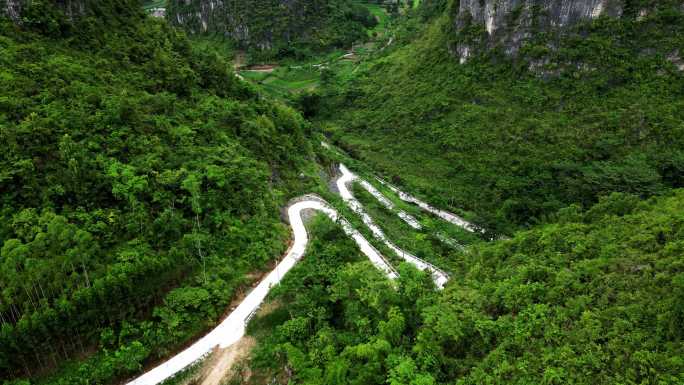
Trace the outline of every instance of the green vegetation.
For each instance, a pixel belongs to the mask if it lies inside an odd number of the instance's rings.
[[[450,270],[451,280],[443,292],[436,292],[427,276],[403,265],[396,288],[367,264],[347,259],[359,254],[338,230],[328,229],[327,244],[317,243],[272,298],[279,308],[249,326],[259,343],[251,358],[250,369],[258,375],[234,383],[379,384],[681,384],[684,380],[684,341],[680,325],[684,322],[684,243],[684,190],[672,189],[684,186],[683,77],[666,56],[683,45],[684,17],[665,2],[642,19],[600,19],[564,36],[556,50],[549,50],[547,36],[535,36],[516,58],[508,58],[495,51],[472,57],[466,65],[458,65],[448,48],[462,36],[455,35],[445,2],[426,1],[394,30],[400,43],[360,64],[352,73],[332,74],[315,103],[316,122],[329,137],[357,159],[350,161],[339,153],[321,151],[322,162],[346,161],[363,175],[377,169],[387,179],[454,211],[461,208],[492,232],[514,234],[512,239],[488,243],[474,241],[465,251],[450,250],[435,237],[434,227],[423,232],[412,230],[357,185],[353,192],[380,226],[400,246]],[[427,222],[418,212],[390,196],[401,208]],[[426,28],[417,26],[422,19],[430,22]]]
[[[479,239],[475,236],[453,226],[440,226],[440,220],[430,218],[421,221],[425,226],[420,230],[413,229],[394,213],[385,208],[369,193],[356,182],[353,187],[354,196],[363,204],[365,210],[374,220],[377,225],[384,231],[388,238],[399,247],[411,253],[424,260],[434,264],[448,271],[452,270],[451,265],[460,259],[460,254],[463,250],[459,247],[452,245],[439,238],[440,235],[449,238],[457,245],[465,246],[477,243]]]
[[[247,50],[253,61],[258,61],[287,58],[306,59],[328,50],[339,48],[348,48],[355,42],[365,39],[367,34],[366,30],[375,27],[377,20],[366,7],[352,0],[295,0],[288,2],[277,0],[253,0],[249,1],[237,0],[227,0],[215,6],[210,6],[202,1],[196,1],[188,4],[183,0],[173,0],[168,7],[168,19],[173,23],[193,33],[208,33],[228,36],[241,48]]]
[[[377,37],[384,33],[387,29],[390,21],[390,16],[387,11],[386,8],[378,4],[368,3],[362,3],[365,8],[374,16],[377,21],[377,25],[368,31],[370,37]]]
[[[575,202],[589,207],[601,196],[617,190],[647,197],[684,184],[684,140],[681,123],[684,119],[684,76],[665,57],[684,46],[684,17],[671,2],[664,2],[642,19],[599,19],[564,36],[550,51],[551,35],[540,33],[524,46],[520,56],[512,59],[496,51],[485,52],[461,66],[448,48],[462,36],[453,31],[450,9],[445,9],[444,2],[429,1],[397,29],[398,40],[409,44],[396,44],[360,68],[352,78],[334,78],[322,93],[324,102],[318,120],[324,131],[341,147],[386,177],[440,206],[454,211],[457,207],[478,214],[477,223],[497,233],[512,234],[516,229],[544,222],[550,213]],[[417,27],[426,19],[427,27]]]
[[[304,92],[311,91],[317,87],[320,83],[320,69],[309,66],[304,66],[300,68],[280,67],[276,68],[271,72],[263,72],[247,70],[240,71],[240,75],[247,80],[251,81],[261,86],[260,88],[266,93],[277,98],[286,98]]]
[[[337,74],[352,73],[356,67],[353,61],[340,59],[343,54],[337,51],[332,55],[328,55],[324,57],[327,61],[289,65],[287,61],[270,72],[265,71],[243,70],[238,72],[242,77],[258,86],[261,91],[272,97],[290,102],[304,110],[309,107],[300,104],[305,102],[306,97],[315,102],[321,101],[317,91],[321,84],[329,80],[333,72]]]
[[[271,297],[279,306],[272,312],[251,322],[248,331],[258,339],[259,343],[250,365],[255,374],[250,381],[261,384],[274,376],[280,379],[279,383],[286,383],[288,379],[283,371],[284,365],[295,374],[294,381],[302,383],[311,383],[318,377],[317,383],[325,382],[324,372],[310,365],[313,357],[326,358],[321,364],[340,352],[345,345],[354,345],[359,338],[357,332],[361,329],[368,328],[384,307],[391,305],[383,301],[394,293],[393,285],[362,256],[354,242],[347,238],[339,227],[326,218],[318,217],[311,227],[314,235],[306,256],[272,293]],[[311,344],[317,355],[307,356],[308,350],[301,347]],[[351,300],[359,297],[367,300],[362,304]],[[341,325],[349,325],[353,328],[345,332]],[[374,317],[360,317],[359,311]],[[298,360],[294,367],[289,363]],[[351,312],[345,311],[348,304]],[[427,278],[426,285],[432,284]],[[332,372],[328,377],[336,375]]]
[[[275,57],[248,50],[247,55],[243,55],[236,60],[240,76],[254,84],[267,95],[287,102],[303,110],[308,108],[302,105],[310,101],[318,102],[320,97],[316,92],[320,85],[328,82],[334,77],[347,77],[355,71],[359,62],[376,51],[378,42],[384,43],[391,24],[390,15],[383,5],[358,1],[354,6],[362,6],[378,21],[365,23],[369,26],[376,25],[371,28],[367,28],[368,38],[350,42],[337,48],[320,51],[315,50],[303,55],[296,53],[292,55],[286,54]],[[207,35],[195,35],[192,40],[195,47],[199,46],[217,50],[231,57],[236,51],[240,43],[222,37]],[[270,62],[278,64],[262,65],[256,63]],[[264,66],[273,67],[272,71],[264,70]]]
[[[306,258],[290,274],[272,296],[278,309],[250,323],[250,332],[260,341],[251,358],[252,384],[262,384],[274,378],[280,383],[327,384],[577,384],[678,384],[684,381],[684,342],[681,325],[684,320],[684,265],[681,258],[684,247],[684,190],[678,190],[669,196],[644,202],[631,195],[613,194],[585,212],[573,205],[553,218],[557,223],[517,234],[512,240],[479,246],[462,256],[462,268],[454,272],[451,283],[441,293],[434,290],[430,278],[404,264],[396,289],[366,262],[358,262],[358,252],[336,227],[321,222]]]
[[[101,1],[86,4],[85,13],[70,20],[55,3],[34,1],[25,10],[21,27],[0,19],[0,191],[0,379],[32,377],[35,383],[76,384],[111,383],[138,372],[142,366],[166,356],[217,321],[233,297],[247,282],[246,273],[263,269],[285,250],[288,231],[279,218],[279,208],[289,196],[308,190],[306,125],[294,110],[260,97],[252,87],[236,78],[227,59],[205,49],[194,49],[190,41],[163,21],[147,18],[137,2]]]
[[[557,35],[540,29],[523,45],[518,56],[506,56],[500,46],[485,50],[483,28],[475,24],[454,31],[458,0],[401,1],[387,11],[378,4],[347,0],[223,1],[228,12],[212,14],[206,35],[197,16],[185,18],[190,38],[166,21],[146,17],[144,10],[165,5],[164,1],[108,0],[72,2],[37,0],[27,2],[19,22],[0,19],[0,377],[3,385],[120,383],[173,354],[218,322],[229,306],[287,248],[288,231],[280,210],[290,197],[315,192],[325,199],[400,270],[394,283],[371,265],[338,225],[320,214],[307,220],[311,238],[305,257],[270,294],[268,307],[247,328],[258,344],[231,384],[383,385],[490,384],[684,384],[684,163],[684,75],[675,65],[684,51],[684,16],[677,1],[629,1],[621,19],[600,18]],[[429,276],[400,261],[327,186],[338,162],[343,162],[423,225],[414,230],[357,184],[352,191],[393,243],[449,272],[450,282],[438,291]],[[444,222],[403,201],[374,179],[376,175],[484,227],[489,234],[473,234]],[[247,63],[278,61],[273,72],[231,70],[242,58],[245,49]],[[195,15],[200,2],[171,1],[171,14]],[[455,45],[467,41],[477,48],[463,65],[456,56]],[[168,382],[180,384],[199,374],[195,365]],[[324,134],[342,150],[317,146]],[[232,33],[249,28],[249,41]],[[353,60],[342,57],[358,42]]]

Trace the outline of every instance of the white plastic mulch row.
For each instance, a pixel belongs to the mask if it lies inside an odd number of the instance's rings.
[[[208,334],[189,347],[167,361],[128,383],[130,385],[155,385],[173,376],[209,354],[217,345],[224,349],[237,341],[244,335],[246,323],[263,302],[271,287],[280,282],[285,275],[304,255],[308,241],[308,236],[301,217],[302,211],[308,209],[318,210],[329,216],[332,220],[337,221],[339,217],[337,212],[321,200],[311,198],[292,204],[288,209],[288,216],[294,235],[294,243],[284,259],[258,284],[226,319]],[[376,267],[383,271],[391,279],[395,279],[397,274],[391,266],[373,246],[347,221],[340,218],[340,222],[346,234],[353,238],[362,251]]]
[[[348,169],[344,165],[340,164],[339,169],[342,174],[340,178],[336,182],[340,195],[348,206],[357,214],[359,215],[364,223],[371,231],[376,239],[380,240],[398,256],[421,270],[427,270],[431,273],[433,280],[438,288],[442,289],[448,280],[448,275],[444,272],[433,265],[401,249],[395,245],[387,238],[382,230],[374,223],[372,219],[364,210],[360,202],[356,199],[348,188],[348,184],[358,179],[358,177]]]

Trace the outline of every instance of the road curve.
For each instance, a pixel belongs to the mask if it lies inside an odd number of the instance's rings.
[[[336,183],[338,189],[341,196],[345,202],[355,213],[359,215],[364,223],[371,231],[376,239],[380,240],[398,256],[421,270],[427,270],[431,273],[433,280],[438,288],[443,288],[449,278],[447,274],[435,266],[401,249],[389,240],[381,229],[374,223],[372,219],[364,210],[362,205],[354,196],[350,190],[348,184],[360,179],[346,167],[340,163],[339,168],[341,174]]]
[[[396,272],[377,250],[347,221],[339,216],[337,212],[324,201],[318,197],[309,195],[295,200],[288,208],[287,213],[293,231],[294,241],[292,246],[280,263],[254,288],[228,317],[209,333],[189,347],[168,360],[132,381],[127,385],[155,385],[171,377],[206,356],[217,346],[224,348],[230,346],[244,336],[246,324],[262,303],[272,286],[280,282],[285,275],[304,255],[308,241],[308,235],[302,219],[302,210],[316,210],[325,214],[333,220],[341,224],[344,232],[354,240],[362,251],[378,269],[384,272],[388,278],[393,279],[398,276]]]
[[[365,180],[361,180],[360,185],[372,195],[384,206],[391,211],[395,211],[395,205],[388,199],[378,190],[373,186]],[[415,229],[420,230],[422,227],[418,220],[409,214],[401,210],[396,210],[396,214],[407,224]]]
[[[216,347],[225,348],[235,343],[244,335],[246,325],[264,300],[272,286],[280,282],[285,275],[304,255],[308,241],[308,235],[302,219],[302,210],[314,210],[322,212],[334,221],[340,223],[345,233],[355,241],[361,250],[377,268],[384,272],[389,279],[397,278],[398,274],[379,252],[346,220],[340,217],[336,210],[319,197],[312,195],[306,195],[293,201],[287,208],[288,218],[293,231],[293,244],[279,264],[254,288],[228,317],[209,333],[184,350],[163,363],[131,381],[126,385],[156,385],[170,378],[205,357]],[[400,257],[420,269],[430,271],[436,286],[442,289],[448,280],[448,275],[433,265],[399,248],[386,238],[384,233],[365,212],[362,206],[348,188],[348,184],[359,178],[340,163],[341,176],[336,182],[340,194],[347,205],[360,216],[376,238],[380,240]],[[382,181],[378,180],[399,195],[402,200],[413,203],[451,223],[458,225],[471,231],[477,231],[475,226],[450,213],[436,209]],[[365,181],[360,181],[362,186],[384,205],[392,210],[393,206],[377,189]],[[419,229],[420,225],[416,219],[403,212],[397,214],[412,227]]]
[[[438,209],[415,197],[400,190],[389,183],[379,178],[376,178],[378,182],[384,185],[398,195],[400,199],[406,202],[412,203],[420,207],[420,208],[437,216],[448,222],[460,227],[471,232],[481,232],[483,231],[473,224],[456,215],[449,212]]]

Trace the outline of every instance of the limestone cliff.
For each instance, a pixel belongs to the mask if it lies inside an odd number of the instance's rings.
[[[0,15],[8,17],[15,21],[19,19],[21,13],[22,5],[22,1],[18,0],[0,0]]]
[[[501,48],[507,55],[515,55],[526,40],[538,33],[556,34],[565,31],[578,24],[604,16],[611,17],[644,17],[657,2],[629,0],[457,0],[452,3],[453,26],[459,36],[452,48],[462,63],[475,53],[478,48]]]
[[[0,16],[7,16],[15,22],[20,22],[22,13],[30,2],[29,0],[0,0]],[[88,0],[57,0],[53,2],[55,7],[59,8],[67,17],[72,18],[86,13],[86,11]]]
[[[363,20],[358,20],[354,1],[349,0],[171,0],[167,9],[167,19],[173,24],[183,28],[190,33],[210,33],[219,34],[233,40],[241,47],[268,50],[296,43],[305,43],[322,46],[348,44],[365,35],[362,26]]]

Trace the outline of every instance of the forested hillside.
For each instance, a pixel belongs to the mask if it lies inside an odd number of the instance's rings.
[[[475,214],[484,227],[510,235],[516,228],[542,223],[549,214],[573,202],[589,206],[600,196],[617,190],[646,197],[684,184],[684,73],[678,55],[684,48],[684,14],[678,1],[632,3],[620,18],[605,16],[571,25],[559,33],[543,30],[527,35],[515,57],[506,53],[507,46],[490,46],[485,23],[463,21],[469,13],[460,9],[457,1],[429,0],[405,20],[396,32],[398,42],[361,68],[353,78],[338,77],[322,95],[328,103],[319,119],[326,132],[341,146],[411,191],[419,191],[432,201],[452,210],[463,208]],[[476,47],[462,65],[459,49],[466,42]],[[507,20],[521,14],[523,8],[513,8]],[[514,34],[514,25],[499,32]],[[543,2],[545,6],[553,7],[554,2]]]
[[[68,14],[55,1],[25,1],[19,21],[0,18],[0,306],[0,383],[13,378],[40,378],[39,383],[81,384],[110,383],[139,371],[142,365],[165,355],[215,323],[250,273],[262,269],[285,249],[288,231],[278,218],[286,194],[296,193],[309,148],[304,139],[304,122],[294,110],[263,99],[230,71],[231,64],[215,53],[195,50],[181,31],[145,16],[137,1],[69,2],[80,11]]]
[[[124,384],[144,373],[144,383],[189,384],[426,385],[535,384],[676,385],[684,384],[684,5],[681,0],[374,0],[180,0],[149,2],[134,0],[0,0],[0,382],[4,385]],[[235,49],[246,50],[247,61],[268,61],[269,65],[233,73]],[[142,7],[166,7],[167,19],[149,18]]]
[[[305,57],[322,50],[333,48],[348,48],[354,43],[367,37],[366,28],[372,28],[377,22],[374,16],[364,7],[354,0],[296,0],[292,1],[276,0],[234,0],[218,2],[214,0],[171,0],[167,9],[167,17],[170,22],[194,34],[214,34],[227,37],[236,47],[249,50],[251,54],[258,58],[267,58],[292,56]]]
[[[365,262],[360,262],[352,241],[340,242],[341,232],[327,223],[318,223],[316,237],[308,258],[278,288],[273,298],[275,309],[252,322],[250,331],[259,341],[247,371],[238,372],[233,383],[266,384],[271,378],[282,384],[410,384],[414,385],[465,384],[681,384],[684,380],[684,336],[681,326],[684,321],[684,190],[679,190],[667,196],[643,202],[638,197],[615,193],[585,212],[574,205],[553,217],[557,223],[517,234],[513,239],[475,248],[453,263],[452,282],[441,292],[436,292],[429,277],[404,264],[396,288]]]

